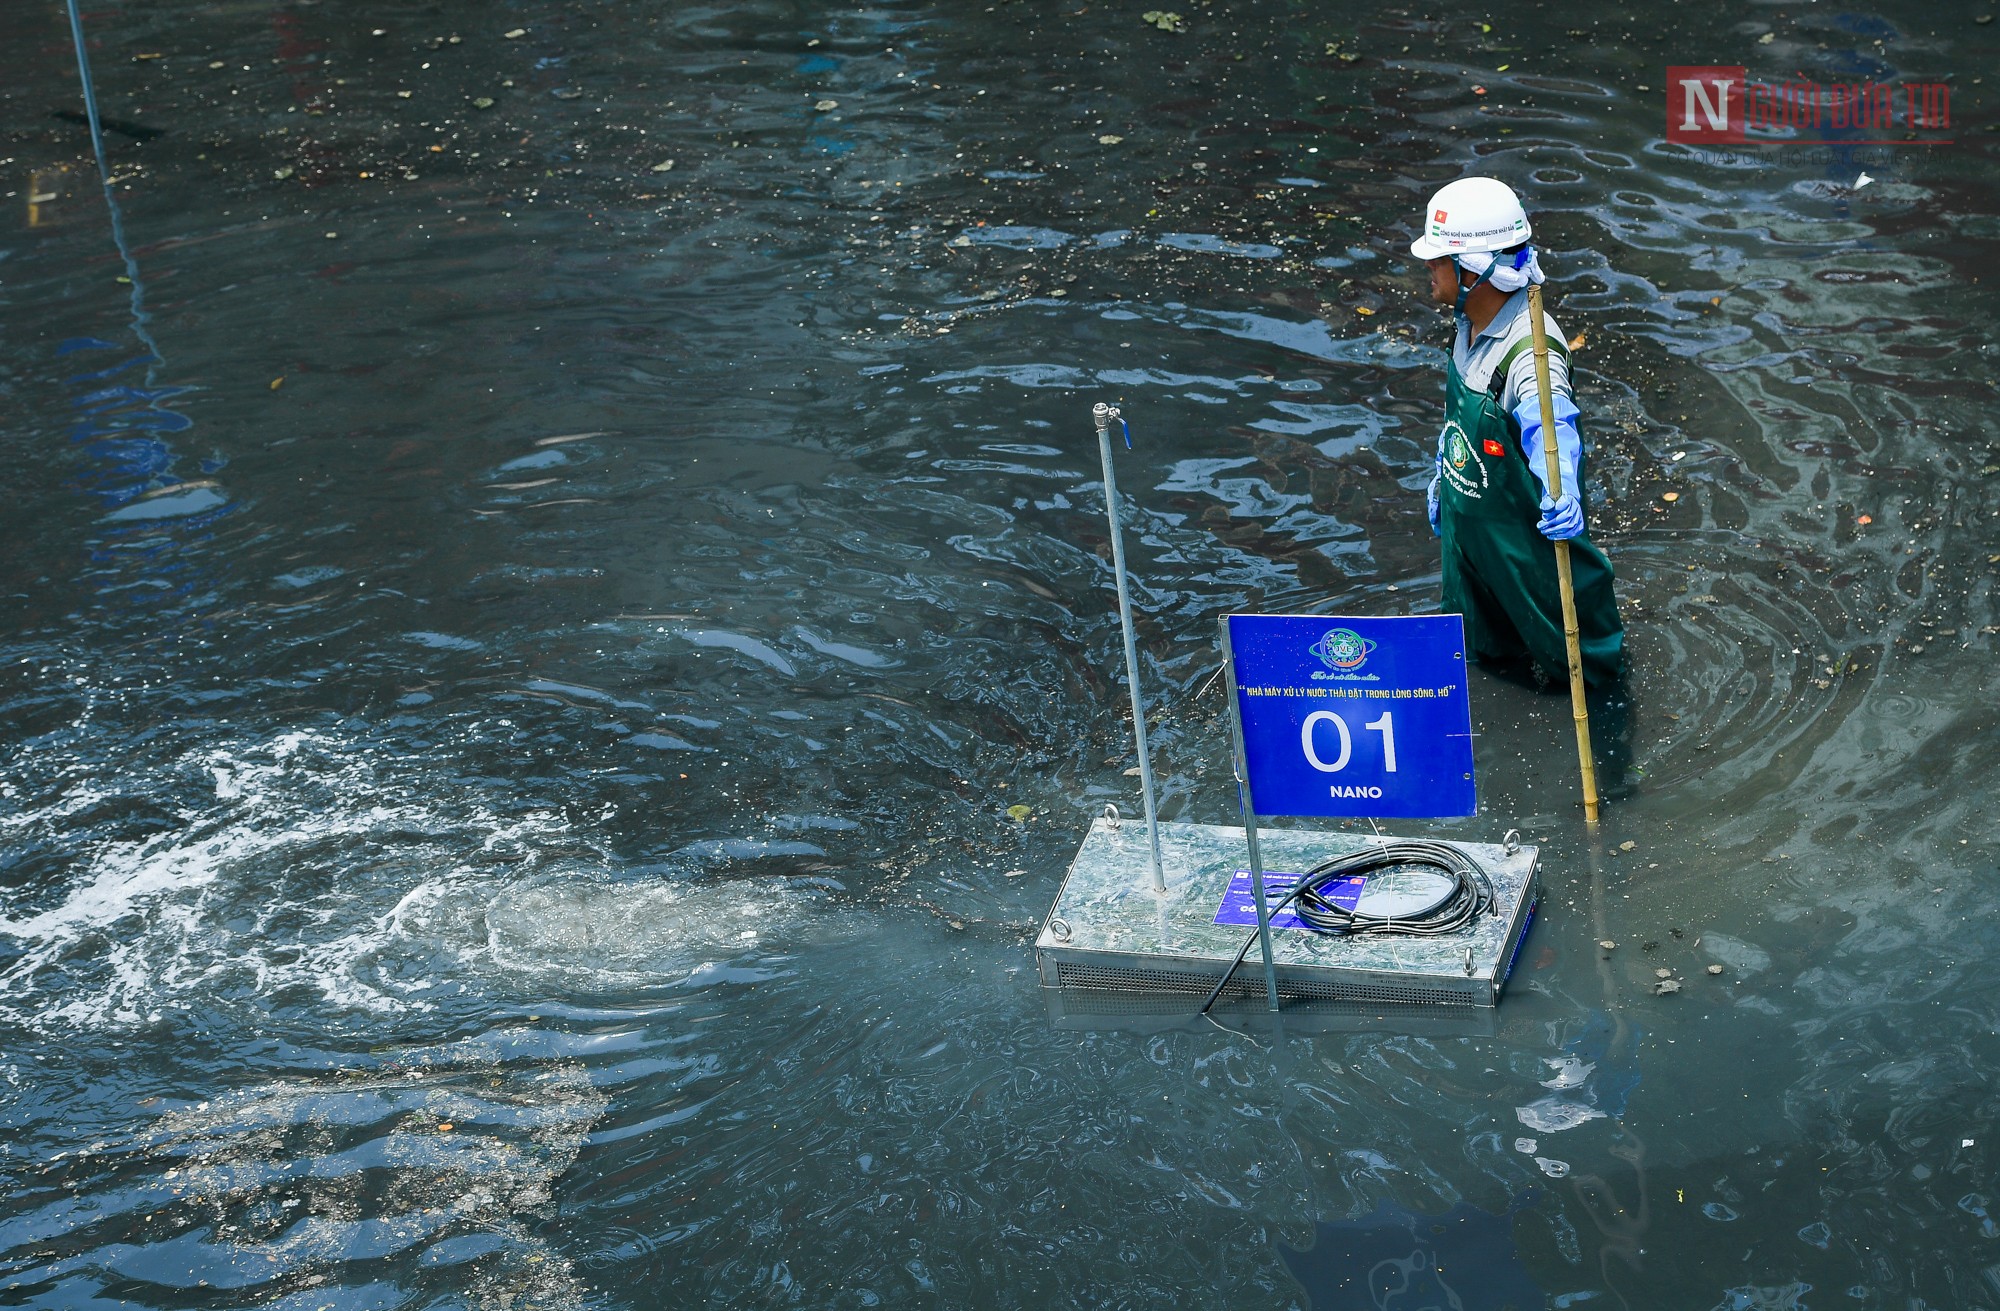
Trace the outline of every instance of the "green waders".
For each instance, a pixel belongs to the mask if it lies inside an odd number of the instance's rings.
[[[1521,450],[1519,428],[1494,395],[1470,389],[1452,365],[1448,375],[1447,423],[1441,442],[1440,520],[1443,610],[1462,614],[1471,655],[1483,662],[1502,665],[1528,657],[1556,682],[1565,684],[1568,659],[1553,544],[1537,530],[1541,492]],[[1585,680],[1588,685],[1607,685],[1618,676],[1623,657],[1623,633],[1613,597],[1613,572],[1608,559],[1582,534],[1570,541],[1570,558]],[[1496,388],[1504,387],[1508,369],[1525,340],[1509,351],[1494,372]]]

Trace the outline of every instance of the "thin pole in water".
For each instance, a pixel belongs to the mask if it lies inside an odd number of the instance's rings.
[[[1250,784],[1246,750],[1243,737],[1239,694],[1236,682],[1229,616],[1220,619],[1221,648],[1229,702],[1235,775],[1239,792],[1239,806],[1244,819],[1251,880],[1267,987],[1268,1009],[1275,1014],[1280,1010],[1275,964],[1254,794]]]
[[[83,27],[77,0],[67,0],[67,8],[92,142],[115,241],[125,267],[130,288],[130,310],[134,334],[152,354],[147,373],[148,383],[152,383],[157,367],[164,359],[147,326],[149,317],[144,305],[143,283],[138,263],[127,243],[108,165],[99,110]]]
[[[1158,893],[1167,890],[1164,878],[1151,763],[1140,686],[1135,633],[1132,619],[1109,431],[1111,420],[1121,418],[1119,408],[1099,402],[1092,408],[1100,450],[1106,509],[1108,518],[1137,753],[1150,846],[1152,889]]]
[[[88,122],[101,178],[108,194],[110,187],[109,175],[102,135],[100,119],[77,0],[68,0],[68,12],[83,91]]]

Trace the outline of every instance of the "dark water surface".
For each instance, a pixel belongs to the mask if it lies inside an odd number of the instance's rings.
[[[2000,37],[1976,6],[1678,5],[1629,21],[1593,6],[1457,12],[1188,2],[1179,36],[1103,5],[107,4],[85,12],[105,115],[167,134],[108,138],[126,259],[91,158],[61,8],[0,0],[0,406],[9,475],[0,661],[0,1307],[681,1307],[2000,1306],[2000,964],[1995,955],[1996,328],[2000,235],[1985,89]],[[1167,816],[1221,823],[1233,813],[1212,620],[1232,608],[1394,614],[1437,605],[1422,491],[1441,406],[1444,331],[1402,249],[1432,188],[1477,168],[1529,195],[1596,446],[1597,535],[1619,566],[1634,658],[1627,755],[1599,841],[1584,839],[1563,700],[1477,677],[1483,815],[1435,831],[1543,842],[1547,902],[1490,1036],[1052,1030],[1027,945],[1089,816],[1134,792],[1089,404],[1122,402],[1137,439],[1121,470]],[[1951,81],[1952,142],[1847,160],[1709,159],[1661,140],[1666,64],[1748,64],[1752,77]]]

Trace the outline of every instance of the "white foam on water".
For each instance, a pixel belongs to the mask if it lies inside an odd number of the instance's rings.
[[[613,858],[592,862],[570,822],[550,811],[503,815],[442,786],[438,778],[320,732],[298,730],[235,752],[209,752],[187,764],[194,777],[216,779],[215,801],[171,833],[77,846],[76,881],[53,906],[0,919],[0,937],[13,939],[20,952],[0,973],[0,1018],[44,1031],[157,1024],[170,1010],[272,997],[342,1013],[386,1014],[430,1008],[448,991],[489,983],[508,988],[605,990],[757,980],[773,976],[763,912],[774,899],[792,926],[817,919],[809,897],[776,878],[731,882],[612,878]],[[694,875],[711,859],[820,852],[807,844],[746,838],[694,845],[684,863]],[[67,817],[91,803],[73,786],[52,803],[9,816],[15,826],[68,837]]]
[[[262,925],[266,898],[281,894],[299,858],[324,861],[324,852],[362,845],[381,832],[439,831],[447,827],[415,806],[377,801],[382,791],[364,757],[314,733],[295,732],[238,755],[215,752],[195,767],[217,779],[217,810],[190,818],[185,828],[135,841],[112,841],[84,847],[78,861],[82,877],[61,902],[38,913],[0,919],[0,933],[17,940],[24,950],[0,977],[0,1013],[38,1026],[121,1026],[159,1020],[162,1006],[212,993],[223,982],[261,992],[305,982],[339,1005],[383,1008],[394,1000],[356,984],[342,967],[366,934],[337,935],[333,944],[298,946],[239,931],[246,915]],[[15,816],[19,822],[53,827],[76,808],[71,795],[47,811]],[[59,999],[40,996],[39,979],[57,969],[66,984]],[[291,767],[303,752],[315,755],[311,770]],[[339,918],[339,905],[325,906],[327,920]]]
[[[763,879],[756,883],[698,884],[662,882],[624,884],[554,879],[504,890],[487,909],[488,947],[494,964],[524,977],[552,977],[573,988],[627,987],[676,981],[753,982],[776,976],[771,958],[739,959],[754,947],[777,902],[788,916],[813,915],[801,897]]]

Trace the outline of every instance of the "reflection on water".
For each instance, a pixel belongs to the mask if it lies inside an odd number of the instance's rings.
[[[1114,12],[898,4],[878,8],[518,9],[493,16],[131,7],[89,18],[105,112],[166,134],[108,146],[127,247],[75,196],[0,220],[0,381],[16,463],[0,697],[8,722],[0,940],[0,1285],[13,1305],[539,1306],[818,1305],[1479,1305],[1974,1305],[1991,1296],[1992,837],[1995,455],[1980,257],[1994,241],[1974,24],[1944,15],[1771,13],[1641,31],[1613,15],[1345,19],[1272,5],[1193,8],[1180,35]],[[1475,689],[1484,814],[1441,831],[1542,842],[1547,900],[1491,1033],[1050,1026],[1027,945],[1087,818],[1134,791],[1088,405],[1116,400],[1134,425],[1120,474],[1166,817],[1223,821],[1231,804],[1213,619],[1234,608],[1401,614],[1437,604],[1436,546],[1420,514],[1445,356],[1402,247],[1416,205],[1445,178],[1477,167],[1531,193],[1592,439],[1598,534],[1618,564],[1632,650],[1625,782],[1596,841],[1582,833],[1559,701],[1492,679]],[[1903,155],[1861,191],[1840,165],[1711,158],[1660,140],[1665,63],[1746,63],[1757,77],[1954,77],[1961,143]],[[76,93],[50,60],[6,104],[10,180],[88,175],[89,138],[39,113]],[[15,27],[61,49],[62,25],[24,12]]]
[[[1421,1306],[1492,1307],[1546,1305],[1547,1296],[1523,1264],[1507,1219],[1460,1203],[1445,1215],[1429,1216],[1385,1204],[1361,1220],[1317,1224],[1314,1245],[1304,1253],[1280,1246],[1284,1261],[1306,1293],[1310,1311],[1324,1308]]]

